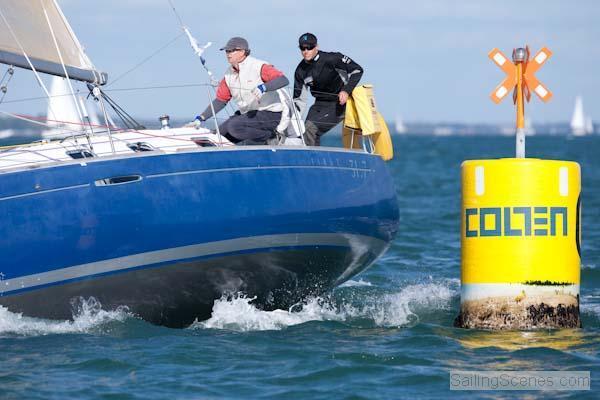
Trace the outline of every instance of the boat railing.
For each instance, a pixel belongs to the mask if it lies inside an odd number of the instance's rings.
[[[142,147],[147,152],[150,147],[152,151],[174,152],[182,148],[196,148],[197,144],[191,139],[197,133],[186,130],[182,131],[174,130],[168,132],[156,131],[142,131],[127,129],[116,129],[110,130],[97,126],[98,130],[95,130],[93,136],[86,132],[63,129],[59,130],[54,134],[47,132],[43,140],[22,144],[0,147],[0,170],[18,168],[56,162],[63,162],[71,159],[105,157],[117,154],[125,154],[136,152],[136,148]]]
[[[136,149],[143,148],[145,152],[149,146],[145,146],[145,141],[151,138],[167,139],[151,150],[166,151],[174,149],[203,146],[191,132],[178,133],[176,128],[158,129],[142,130],[117,127],[109,116],[104,112],[105,124],[92,124],[89,119],[85,122],[77,121],[60,121],[37,117],[13,114],[0,111],[0,113],[33,123],[42,129],[44,140],[27,144],[5,147],[0,147],[0,169],[10,168],[43,163],[64,161],[75,158],[73,155],[79,151],[80,158],[95,157],[104,157],[117,154],[130,153]],[[301,139],[301,145],[306,145],[303,135],[304,125],[301,112],[293,102],[291,88],[284,88],[279,91],[284,110],[288,116],[287,138],[291,137],[289,131],[297,138]],[[218,118],[212,105],[213,96],[216,92],[215,87],[207,83],[207,100],[211,106],[214,128],[213,132],[217,135],[218,140],[210,145],[216,147],[221,147],[232,144],[221,135],[220,124],[235,113],[231,107],[224,109],[227,115],[222,118]],[[360,139],[364,152],[373,153],[374,147],[370,137],[361,137],[360,133],[352,132],[351,148],[355,147],[354,142]],[[204,128],[197,124],[189,123],[183,127]]]

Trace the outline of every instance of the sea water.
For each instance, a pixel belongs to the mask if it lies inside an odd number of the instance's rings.
[[[350,398],[508,398],[518,394],[533,399],[559,396],[563,398],[597,398],[600,385],[600,137],[577,138],[538,136],[527,139],[527,156],[578,161],[582,166],[583,241],[582,248],[581,307],[584,329],[524,332],[492,332],[453,328],[460,301],[460,163],[465,159],[511,157],[514,153],[514,137],[426,137],[404,136],[395,138],[395,159],[388,164],[394,177],[400,208],[400,232],[387,253],[372,267],[332,292],[291,310],[261,311],[253,306],[250,298],[242,296],[216,301],[211,319],[196,322],[186,329],[170,329],[149,324],[130,315],[126,309],[105,310],[93,299],[86,299],[75,309],[73,321],[53,321],[30,318],[0,308],[0,399],[106,399],[293,398],[327,399]],[[591,392],[449,392],[449,370],[552,370],[591,371]],[[338,146],[339,136],[325,136],[324,143]]]

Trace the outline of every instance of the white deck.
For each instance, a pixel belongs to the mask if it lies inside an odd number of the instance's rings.
[[[200,147],[193,139],[201,139],[217,147],[234,146],[227,139],[204,128],[183,127],[170,129],[154,130],[134,130],[120,131],[112,133],[112,146],[111,139],[107,133],[86,136],[82,135],[54,140],[45,140],[16,147],[0,148],[0,171],[10,170],[22,168],[34,168],[45,164],[70,161],[75,160],[68,152],[75,151],[88,151],[93,154],[94,158],[137,153],[128,146],[140,143],[149,146],[155,150],[167,153],[173,153],[185,149],[194,149]]]

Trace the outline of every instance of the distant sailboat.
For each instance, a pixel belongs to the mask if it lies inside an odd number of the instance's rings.
[[[593,124],[590,117],[586,118],[584,113],[582,97],[577,95],[574,110],[570,125],[571,127],[571,132],[573,136],[582,136],[593,133]]]
[[[530,117],[525,117],[524,124],[525,135],[528,136],[532,136],[536,134],[536,131],[534,127],[533,126],[532,121]]]
[[[594,132],[594,127],[593,122],[590,116],[587,116],[586,121],[586,130],[588,134],[593,134]]]
[[[407,130],[406,127],[403,122],[401,117],[398,115],[397,114],[395,121],[395,130],[397,134],[402,134],[406,133]]]

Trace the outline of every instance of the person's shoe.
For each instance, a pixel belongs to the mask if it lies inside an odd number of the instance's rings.
[[[280,140],[279,137],[275,136],[267,140],[266,144],[270,146],[276,146],[280,144]]]
[[[285,140],[285,136],[281,133],[276,130],[275,130],[267,141],[267,144],[272,146],[281,145],[284,141]]]

